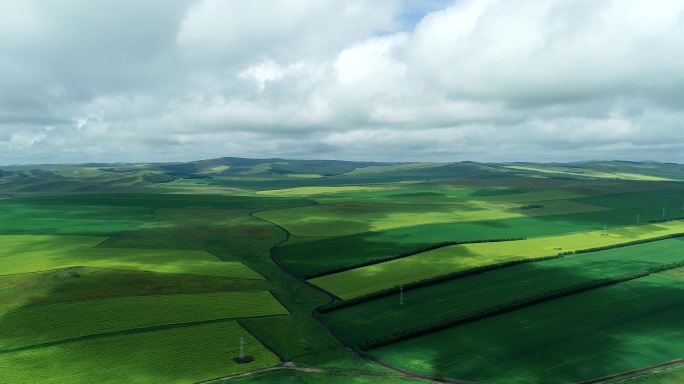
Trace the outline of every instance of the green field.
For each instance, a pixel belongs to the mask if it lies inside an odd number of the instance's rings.
[[[105,238],[73,236],[28,235],[2,235],[0,239],[0,263],[2,275],[36,272],[78,266],[140,270],[157,272],[258,279],[263,278],[240,262],[225,262],[204,251],[164,249],[154,249],[112,248],[96,247]]]
[[[563,383],[590,379],[678,358],[684,354],[684,340],[680,337],[682,326],[679,320],[684,314],[683,271],[677,270],[656,275],[559,299],[498,316],[394,344],[372,351],[373,355],[387,362],[420,372],[494,383]]]
[[[199,293],[218,292],[251,292],[268,290],[268,282],[260,279],[241,279],[196,275],[174,274],[101,268],[77,267],[44,272],[0,276],[0,314],[14,309],[33,307],[41,305],[118,297]]]
[[[291,271],[299,276],[306,277],[381,259],[409,252],[414,252],[437,243],[456,241],[467,241],[516,238],[553,235],[601,228],[605,225],[611,227],[632,225],[636,224],[637,210],[620,205],[616,207],[608,207],[611,195],[597,196],[595,203],[591,198],[578,199],[584,204],[594,204],[605,209],[590,212],[547,215],[526,212],[527,216],[500,220],[466,221],[419,225],[374,232],[367,232],[343,236],[329,237],[294,237],[290,242],[278,248],[278,257]],[[665,195],[673,200],[683,192],[674,190],[657,190],[651,192],[635,194],[630,198],[631,202],[640,206],[638,210],[641,223],[662,219],[662,205],[658,204]],[[681,203],[667,201],[666,210],[667,217],[680,217]],[[563,200],[553,201],[558,207],[565,204]],[[635,202],[636,196],[640,196],[641,203]],[[618,199],[623,198],[621,194],[613,195]],[[319,256],[325,251],[326,257]]]
[[[1,166],[0,175],[0,383],[196,383],[218,378],[217,383],[430,383],[432,378],[416,379],[412,372],[453,379],[471,379],[486,382],[568,382],[612,374],[684,357],[684,345],[679,339],[684,269],[675,269],[684,259],[681,238],[657,239],[684,233],[684,167],[676,164],[597,162],[567,164],[398,163],[223,158],[177,163],[164,163]],[[669,378],[675,382],[679,372],[673,366],[619,378],[625,382]],[[605,246],[617,248],[539,260],[548,256]],[[241,337],[253,362],[237,365]],[[419,287],[411,283],[446,275],[449,279]],[[345,303],[334,299],[309,281],[345,299],[362,298]],[[475,268],[483,268],[477,275],[447,276]],[[394,290],[404,283],[404,306]]]
[[[310,282],[330,292],[343,299],[348,299],[395,287],[406,284],[487,265],[522,259],[532,259],[551,256],[563,253],[616,245],[675,234],[684,234],[684,222],[672,221],[663,223],[610,229],[606,233],[602,230],[536,238],[514,241],[466,244],[445,247],[411,256],[312,279]]]
[[[280,360],[234,321],[214,324],[124,335],[88,340],[36,349],[0,354],[0,382],[9,383],[35,382],[50,383],[145,383],[192,383],[277,365]],[[244,337],[247,354],[255,358],[249,364],[238,364],[231,360],[239,355],[239,338]]]
[[[441,204],[435,202],[434,193],[410,189],[403,194],[395,192],[398,201],[391,199],[384,201],[356,201],[334,202],[310,206],[266,211],[259,213],[258,217],[275,223],[283,227],[293,235],[302,237],[323,236],[342,236],[367,232],[377,232],[395,228],[408,227],[428,224],[488,220],[498,220],[531,216],[539,216],[600,211],[607,208],[562,199],[576,198],[583,196],[569,191],[557,190],[506,195],[482,196],[455,195]],[[407,195],[418,194],[419,200],[408,204],[402,199]],[[544,202],[533,210],[523,209],[524,205],[530,202]]]
[[[321,315],[323,320],[348,342],[357,346],[366,341],[379,340],[398,333],[475,315],[497,307],[536,297],[608,278],[616,278],[645,271],[655,267],[684,262],[684,240],[677,238],[602,251],[513,266],[410,290],[404,291],[404,305],[400,307],[398,294],[358,304]],[[421,316],[430,313],[430,317]]]
[[[62,303],[23,308],[8,312],[0,317],[0,351],[70,339],[91,335],[173,324],[180,324],[232,318],[255,317],[288,314],[287,310],[268,292],[223,292],[219,293],[183,294],[174,295],[125,297]]]

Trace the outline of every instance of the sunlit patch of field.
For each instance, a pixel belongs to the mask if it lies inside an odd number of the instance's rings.
[[[625,172],[604,172],[595,170],[563,167],[545,167],[523,166],[506,166],[506,168],[517,170],[528,171],[552,174],[561,175],[581,176],[586,177],[608,179],[634,180],[639,181],[671,181],[674,179],[670,179],[656,176]]]
[[[33,235],[0,235],[0,275],[4,275],[42,271],[78,266],[141,270],[157,272],[258,279],[264,278],[240,262],[225,262],[204,251],[190,250],[114,248],[94,247],[106,239],[101,237],[34,235]]]
[[[466,244],[445,247],[394,260],[315,278],[310,282],[344,299],[348,299],[418,281],[473,268],[520,259],[532,259],[556,255],[562,253],[618,245],[624,243],[676,234],[684,233],[684,221],[673,221],[657,224],[616,228],[612,228],[606,232],[599,230],[556,236],[541,237],[515,241]]]
[[[675,238],[548,260],[521,264],[463,277],[404,291],[404,305],[400,307],[398,294],[375,299],[323,314],[322,318],[339,336],[352,345],[386,339],[402,332],[410,332],[418,328],[427,329],[443,323],[472,316],[499,307],[609,278],[618,278],[647,271],[659,267],[677,266],[684,261],[684,238]],[[684,270],[675,269],[677,274],[684,276]]]
[[[465,199],[449,204],[425,204],[354,202],[345,202],[267,211],[257,213],[257,216],[280,225],[296,236],[340,236],[372,231],[377,232],[397,228],[439,223],[509,219],[530,216],[538,216],[600,211],[607,209],[583,203],[558,200],[542,201],[531,209],[526,209],[524,204],[533,198],[543,198],[540,194],[530,193],[528,197],[521,193],[517,201],[507,201],[503,199]],[[549,196],[569,196],[561,193]]]
[[[207,169],[208,172],[216,174],[221,173],[231,168],[229,165],[217,165],[219,166],[214,166]]]
[[[325,186],[303,187],[258,191],[256,195],[273,196],[294,196],[301,197],[321,195],[332,194],[338,194],[351,192],[368,191],[385,191],[391,189],[397,189],[390,186],[358,185],[352,185],[348,186]]]

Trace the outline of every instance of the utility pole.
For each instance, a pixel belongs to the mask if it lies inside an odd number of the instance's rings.
[[[240,340],[240,345],[239,360],[242,362],[246,361],[245,360],[244,343],[244,339],[241,335]]]
[[[402,306],[404,305],[403,290],[403,285],[404,284],[400,285],[400,298],[399,305]]]
[[[641,214],[637,213],[637,221],[636,219],[637,226],[640,225],[640,215]]]
[[[663,207],[662,210],[662,218],[665,219],[666,217],[666,207]]]

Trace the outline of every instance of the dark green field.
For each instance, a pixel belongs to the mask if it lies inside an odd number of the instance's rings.
[[[672,229],[673,239],[648,239],[650,228],[679,226],[684,215],[684,165],[616,162],[574,164],[384,163],[225,158],[181,163],[0,166],[0,382],[95,383],[197,383],[217,379],[222,383],[417,383],[442,378],[498,383],[537,382],[560,383],[596,378],[626,371],[645,370],[611,379],[627,383],[681,377],[676,365],[656,369],[649,366],[684,357],[682,326],[684,240]],[[350,270],[372,283],[392,279],[387,262],[455,244],[498,240],[537,241],[541,238],[603,231],[643,242],[551,258],[501,265],[484,260],[498,260],[496,255],[471,255],[477,268],[418,282],[408,279],[401,306],[397,288],[344,302],[306,281]],[[251,362],[237,363],[241,337]],[[552,254],[563,253],[563,244],[553,244]],[[435,253],[446,262],[451,261],[448,251]],[[342,280],[342,290],[359,282]],[[567,249],[582,249],[580,244],[568,244]],[[410,277],[411,266],[400,271]]]

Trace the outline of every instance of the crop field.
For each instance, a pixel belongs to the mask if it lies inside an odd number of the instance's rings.
[[[429,383],[440,377],[496,383],[536,382],[561,383],[594,378],[640,368],[646,371],[617,377],[614,383],[679,378],[676,366],[652,369],[648,366],[684,357],[684,344],[679,338],[684,276],[684,187],[679,181],[684,168],[676,165],[602,162],[570,165],[449,163],[388,163],[222,158],[179,163],[0,166],[0,383],[197,383],[217,379],[216,383]],[[241,338],[250,361],[238,364]]]
[[[102,248],[94,247],[105,238],[39,235],[0,235],[0,262],[2,275],[35,272],[77,266],[82,266],[140,270],[158,272],[259,279],[262,277],[241,263],[235,262],[223,262],[207,252],[188,250]]]
[[[308,232],[305,226],[300,230],[306,231],[306,236],[295,236],[286,244],[276,249],[280,260],[294,273],[302,277],[307,277],[411,252],[415,252],[439,243],[450,242],[504,239],[552,235],[610,227],[635,225],[638,217],[640,224],[663,219],[663,206],[668,219],[681,217],[682,204],[672,201],[684,195],[679,189],[642,192],[633,195],[632,204],[640,209],[627,208],[623,205],[610,207],[606,201],[611,201],[607,196],[598,196],[594,199],[586,198],[537,202],[545,208],[519,209],[523,205],[529,205],[529,202],[509,203],[515,205],[519,217],[496,220],[457,221],[407,226],[379,231],[366,232],[344,235],[312,237],[318,231],[313,224]],[[335,222],[346,229],[356,227],[358,231],[363,227],[369,228],[368,222]],[[671,200],[658,204],[665,195]],[[324,250],[328,257],[319,257]],[[509,194],[510,198],[520,194]],[[574,210],[579,206],[580,212]],[[636,200],[639,195],[641,200]]]
[[[151,210],[135,207],[80,206],[60,207],[37,205],[25,203],[17,203],[13,200],[0,200],[0,213],[3,219],[0,223],[0,234],[47,234],[70,235],[88,235],[99,236],[113,234],[121,231],[135,229],[152,219]]]
[[[251,292],[268,290],[268,282],[261,279],[241,279],[195,275],[158,273],[154,272],[84,267],[76,267],[50,271],[0,276],[0,314],[19,308],[26,308],[59,303],[70,303],[85,300],[105,299],[115,297],[128,297],[154,295],[163,295],[218,292]]]
[[[552,256],[567,252],[573,252],[603,247],[614,246],[627,243],[677,234],[684,234],[684,222],[672,221],[656,224],[616,228],[604,232],[603,230],[511,241],[469,244],[449,246],[394,260],[320,277],[310,280],[314,284],[330,292],[343,299],[349,299],[406,284],[483,266],[523,259],[533,259]]]
[[[566,197],[577,197],[577,194],[563,191],[521,193],[490,198],[458,198],[442,204],[426,201],[431,198],[431,194],[421,195],[423,202],[407,203],[403,201],[363,202],[336,202],[303,207],[267,211],[259,213],[258,217],[275,223],[283,227],[294,236],[303,237],[320,236],[341,236],[367,232],[377,232],[395,228],[417,226],[426,224],[490,220],[498,220],[531,216],[540,216],[601,211],[605,208],[583,203],[559,199]],[[529,210],[523,205],[532,201],[545,203]]]
[[[684,354],[684,340],[678,336],[683,331],[679,320],[684,314],[684,292],[682,288],[682,273],[666,272],[620,284],[570,296],[439,332],[419,337],[375,350],[371,353],[384,361],[420,372],[492,383],[567,382],[586,380],[678,358]]]
[[[223,319],[288,314],[287,310],[268,292],[232,292],[125,297],[52,304],[20,309],[6,313],[0,317],[0,350],[16,349],[28,346],[98,334],[175,324],[189,323]]]
[[[322,319],[348,342],[355,345],[374,340],[380,340],[399,333],[465,318],[499,307],[609,278],[616,278],[646,271],[663,266],[678,265],[684,261],[684,239],[675,238],[608,250],[576,255],[570,255],[560,258],[517,265],[404,291],[403,305],[399,306],[399,295],[395,294],[323,314]],[[430,317],[421,316],[429,312]]]
[[[102,338],[97,338],[42,348],[0,354],[0,382],[9,383],[33,382],[52,383],[119,383],[124,382],[147,383],[192,383],[277,365],[280,361],[277,357],[235,322],[220,323],[121,335]],[[245,343],[245,353],[255,358],[251,363],[239,364],[231,360],[239,355],[239,341],[242,336]]]

